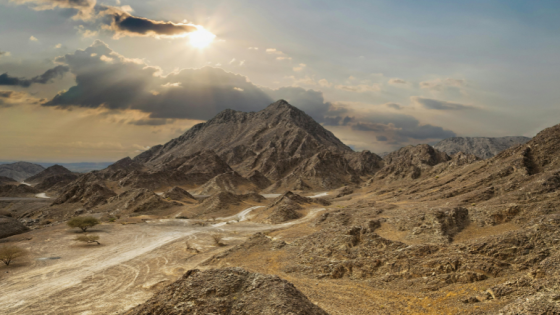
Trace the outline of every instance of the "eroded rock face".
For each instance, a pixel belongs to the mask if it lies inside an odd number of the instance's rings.
[[[138,189],[133,189],[129,190],[109,199],[107,203],[116,209],[113,209],[118,212],[133,213],[138,213],[161,210],[174,206],[174,204],[165,200],[150,190],[140,188]]]
[[[376,173],[375,178],[377,180],[396,180],[411,179],[413,180],[419,178],[424,172],[428,172],[433,167],[441,163],[448,162],[451,158],[446,153],[441,152],[426,144],[404,147],[385,156],[383,160],[385,165],[381,170]]]
[[[17,220],[13,218],[0,215],[0,239],[19,234],[29,231],[29,229],[20,222]]]
[[[411,216],[391,218],[389,221],[400,230],[409,232],[407,238],[412,239],[418,239],[428,243],[450,242],[452,237],[462,230],[469,222],[468,210],[465,208],[458,207],[451,209],[437,209]]]
[[[434,146],[435,149],[446,153],[449,155],[453,155],[459,152],[462,152],[466,154],[471,154],[483,159],[487,159],[492,157],[509,148],[517,145],[524,144],[531,140],[531,138],[525,137],[498,137],[494,138],[488,137],[453,137],[441,141]]]
[[[191,203],[197,202],[197,200],[189,193],[185,190],[179,187],[174,187],[164,193],[163,196],[164,198],[177,201],[181,201]]]
[[[290,283],[275,276],[266,275],[248,272],[240,268],[227,268],[203,271],[190,270],[180,279],[154,295],[150,300],[126,313],[128,315],[141,315],[164,314],[168,315],[207,314],[220,314],[243,315],[251,314],[274,315],[291,315],[295,314],[308,315],[327,315],[327,313],[314,304]]]

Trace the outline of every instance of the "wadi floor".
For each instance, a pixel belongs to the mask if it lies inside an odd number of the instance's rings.
[[[459,314],[467,310],[460,300],[476,294],[491,284],[487,282],[448,287],[443,290],[427,293],[417,293],[413,291],[395,291],[378,289],[365,282],[359,282],[346,279],[312,279],[282,272],[283,268],[293,258],[285,251],[260,251],[256,249],[248,255],[230,255],[218,263],[201,266],[204,261],[242,242],[257,232],[265,232],[269,237],[290,243],[295,239],[315,232],[317,228],[309,224],[325,208],[313,208],[304,218],[284,224],[270,225],[250,222],[250,213],[247,221],[235,222],[205,221],[206,226],[195,224],[193,220],[146,218],[135,224],[105,223],[92,228],[88,233],[100,236],[101,245],[80,244],[74,240],[81,232],[61,224],[37,230],[10,238],[10,244],[16,244],[28,250],[30,254],[24,259],[0,268],[0,283],[2,290],[0,309],[3,314],[121,314],[151,297],[161,287],[174,281],[189,269],[202,269],[226,266],[239,266],[251,271],[277,275],[291,282],[312,301],[331,314]],[[482,313],[500,308],[499,302],[469,306],[469,314],[478,309]],[[399,240],[399,234],[383,225],[377,232],[385,238]],[[473,231],[467,227],[456,239],[469,238],[468,233],[488,235],[491,231]],[[224,246],[216,246],[212,238],[213,234],[222,234]],[[342,200],[327,208],[340,207],[346,202]],[[187,244],[198,249],[200,253],[187,249]],[[508,231],[516,226],[506,226]]]

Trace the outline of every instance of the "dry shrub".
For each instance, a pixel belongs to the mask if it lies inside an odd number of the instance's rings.
[[[5,245],[1,247],[0,248],[0,261],[1,261],[7,266],[9,266],[11,262],[15,261],[14,260],[24,256],[27,255],[27,251],[17,246],[13,245]]]

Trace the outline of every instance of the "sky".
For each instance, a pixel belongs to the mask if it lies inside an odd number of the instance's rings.
[[[479,0],[461,1],[425,0],[380,1],[212,0],[199,1],[181,0],[0,0],[0,160],[22,160],[42,162],[85,162],[114,161],[127,156],[134,156],[154,145],[165,143],[227,108],[245,111],[259,111],[278,99],[284,99],[304,111],[356,151],[389,152],[409,144],[432,143],[454,136],[533,136],[544,128],[560,123],[560,1]]]

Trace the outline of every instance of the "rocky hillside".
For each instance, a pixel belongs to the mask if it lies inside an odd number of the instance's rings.
[[[434,145],[434,148],[438,150],[446,153],[449,155],[453,155],[460,152],[477,156],[483,159],[488,159],[511,147],[528,142],[532,138],[517,136],[512,137],[498,137],[494,138],[488,137],[456,137],[445,139]]]
[[[16,180],[15,179],[3,176],[0,176],[0,185],[13,185],[18,184]]]
[[[74,173],[62,166],[58,165],[53,165],[33,176],[26,179],[25,178],[25,182],[32,185],[37,189],[41,191],[45,191],[50,189],[56,186],[56,188],[60,189],[71,182],[77,179],[78,175]]]
[[[0,165],[0,176],[4,176],[7,177],[12,178],[20,182],[24,181],[25,179],[35,175],[39,173],[45,169],[45,168],[37,164],[26,162],[15,162],[17,163],[5,164]]]
[[[176,315],[199,314],[221,314],[240,315],[251,314],[274,315],[290,315],[294,314],[309,315],[327,315],[327,313],[313,303],[302,293],[290,283],[275,276],[251,273],[239,268],[226,268],[203,271],[191,270],[184,274],[182,278],[164,288],[153,296],[150,300],[126,313],[126,315],[140,315],[157,314]]]
[[[155,146],[134,158],[135,162],[144,164],[151,169],[162,169],[171,162],[197,153],[203,150],[213,150],[222,161],[244,178],[251,177],[256,172],[267,179],[255,184],[261,188],[263,183],[281,181],[274,186],[274,190],[296,189],[294,185],[327,188],[336,188],[345,183],[359,180],[359,176],[371,175],[382,166],[381,158],[370,152],[355,153],[327,130],[302,111],[281,100],[258,112],[247,113],[230,110],[225,110],[209,121],[195,126],[180,137],[172,140],[164,145]],[[213,190],[224,185],[215,182]],[[302,180],[306,185],[301,185]]]

